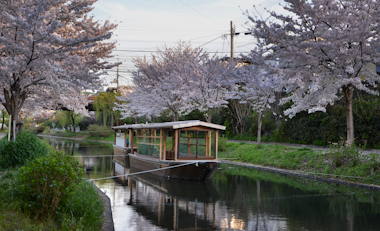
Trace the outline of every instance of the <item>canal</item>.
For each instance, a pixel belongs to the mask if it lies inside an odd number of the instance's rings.
[[[125,168],[121,165],[112,161],[113,148],[111,144],[81,142],[65,139],[49,138],[43,137],[47,142],[56,149],[74,157],[81,163],[86,165],[89,178],[94,179],[95,184],[109,197],[111,201],[115,230],[129,230],[133,231],[148,230],[274,230],[320,230],[343,231],[364,230],[368,231],[379,230],[380,222],[380,192],[300,178],[286,176],[252,169],[223,165],[211,180],[205,182],[170,180],[147,174],[136,175],[128,178],[122,176],[111,179],[95,180],[101,178],[122,175],[137,170]]]

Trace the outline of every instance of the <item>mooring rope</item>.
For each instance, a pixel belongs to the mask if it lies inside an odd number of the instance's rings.
[[[87,181],[91,182],[99,180],[110,179],[116,178],[124,176],[128,176],[141,174],[146,173],[157,171],[164,170],[172,168],[181,167],[183,166],[195,164],[198,165],[198,162],[193,162],[195,163],[188,163],[177,165],[172,166],[163,168],[156,169],[143,171],[134,173],[126,174],[115,176],[100,178],[94,179],[90,179]]]

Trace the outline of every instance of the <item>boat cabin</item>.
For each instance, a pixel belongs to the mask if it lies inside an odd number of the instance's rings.
[[[111,128],[115,130],[115,148],[124,148],[127,153],[133,154],[137,152],[138,154],[156,158],[163,161],[213,160],[217,160],[218,154],[218,135],[219,130],[225,130],[225,126],[199,121],[177,121],[175,122],[139,124],[132,124],[113,127]]]

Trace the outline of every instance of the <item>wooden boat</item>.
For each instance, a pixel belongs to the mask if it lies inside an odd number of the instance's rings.
[[[199,121],[178,121],[174,122],[124,125],[113,127],[115,131],[115,143],[114,148],[116,156],[128,154],[130,166],[143,171],[162,169],[160,170],[152,171],[152,173],[163,177],[190,180],[203,180],[210,179],[219,165],[218,157],[218,134],[219,130],[225,130],[225,126]],[[129,147],[127,144],[129,140]],[[122,163],[122,161],[117,162]]]

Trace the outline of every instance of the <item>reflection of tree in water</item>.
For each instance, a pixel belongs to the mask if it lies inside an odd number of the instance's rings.
[[[87,170],[91,171],[91,175],[102,175],[111,173],[112,165],[111,167],[112,162],[111,158],[113,153],[113,149],[112,145],[100,143],[86,142],[80,142],[73,140],[68,139],[50,138],[45,137],[44,140],[48,142],[54,149],[75,157],[81,164],[85,164],[87,166]],[[110,157],[105,157],[109,155]]]
[[[300,178],[293,178],[276,174],[254,170],[247,169],[231,170],[220,170],[213,178],[221,197],[221,203],[225,203],[229,211],[233,211],[236,218],[244,220],[246,230],[299,230],[307,228],[325,230],[378,230],[379,221],[380,205],[377,201],[380,197],[379,192],[368,190],[355,188],[332,184]],[[270,182],[270,175],[274,177]]]

